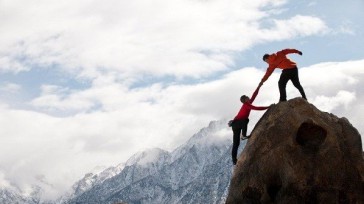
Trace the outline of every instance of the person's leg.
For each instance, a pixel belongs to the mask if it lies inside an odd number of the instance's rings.
[[[237,156],[238,148],[240,144],[241,125],[241,122],[236,120],[232,127],[233,133],[233,139],[232,156],[232,160],[234,165],[236,164],[237,160]]]
[[[248,136],[247,135],[247,129],[249,121],[249,119],[245,119],[244,121],[243,119],[242,126],[242,138],[240,139],[246,139],[250,137]]]
[[[281,74],[280,78],[278,82],[279,89],[280,95],[280,100],[278,101],[285,101],[287,100],[286,91],[286,86],[289,79],[289,73],[288,71],[290,70],[283,70]]]
[[[292,75],[291,80],[293,84],[299,91],[302,97],[307,100],[303,87],[301,85],[299,79],[298,70],[297,68],[293,70],[292,71]]]

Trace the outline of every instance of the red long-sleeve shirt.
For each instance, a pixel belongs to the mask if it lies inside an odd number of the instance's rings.
[[[256,97],[259,91],[259,88],[257,88],[253,94],[249,101],[244,103],[241,108],[237,115],[235,116],[234,120],[238,120],[247,119],[249,116],[251,110],[264,110],[269,108],[269,106],[265,106],[261,107],[253,106],[252,104]]]

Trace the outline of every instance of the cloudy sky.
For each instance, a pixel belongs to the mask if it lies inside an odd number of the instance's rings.
[[[363,122],[364,118],[364,21],[364,1],[360,0],[304,0],[300,1],[286,0],[135,0],[131,1],[121,0],[65,0],[61,1],[43,0],[0,0],[0,186],[5,187],[16,187],[27,193],[32,185],[38,185],[45,189],[45,198],[53,198],[64,192],[72,183],[97,166],[110,166],[125,162],[133,154],[144,149],[156,147],[171,150],[184,142],[201,128],[207,126],[210,121],[233,118],[240,107],[239,97],[243,94],[252,94],[268,66],[261,60],[263,53],[272,53],[285,48],[295,48],[303,51],[303,56],[293,54],[288,56],[298,63],[301,81],[310,102],[322,110],[347,118],[364,136]],[[280,71],[276,70],[262,88],[255,105],[267,105],[277,102],[279,97],[277,82]],[[287,89],[289,99],[300,95],[289,82]],[[252,111],[250,130],[262,113]]]

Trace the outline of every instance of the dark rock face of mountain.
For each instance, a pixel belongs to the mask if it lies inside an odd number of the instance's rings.
[[[263,116],[252,131],[252,135],[240,157],[233,175],[226,203],[336,203],[364,203],[364,163],[361,138],[358,132],[346,118],[339,118],[332,114],[322,112],[301,98],[297,98],[289,101],[280,103],[270,108]]]

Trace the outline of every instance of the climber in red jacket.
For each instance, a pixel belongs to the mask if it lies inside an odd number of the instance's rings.
[[[295,62],[292,61],[285,56],[288,54],[295,53],[301,55],[302,55],[302,52],[298,50],[294,49],[285,49],[273,54],[265,54],[263,57],[263,61],[264,61],[269,64],[269,67],[268,67],[266,72],[259,85],[261,86],[267,80],[274,70],[275,68],[279,68],[283,70],[282,71],[278,84],[279,86],[280,96],[280,100],[278,101],[285,101],[287,100],[286,91],[286,86],[288,81],[291,80],[293,84],[299,91],[303,98],[307,100],[304,90],[300,83],[299,79],[297,66]]]
[[[251,98],[245,95],[241,96],[240,100],[243,104],[240,110],[234,119],[229,121],[229,126],[232,127],[233,133],[233,139],[232,156],[232,160],[234,165],[236,164],[237,160],[237,154],[238,148],[240,144],[240,139],[244,140],[245,139],[249,139],[247,138],[251,137],[246,135],[247,131],[247,127],[249,120],[249,115],[251,110],[264,110],[269,108],[269,106],[264,107],[260,107],[254,106],[252,104],[256,97],[259,91],[261,85],[259,85],[253,94]]]

